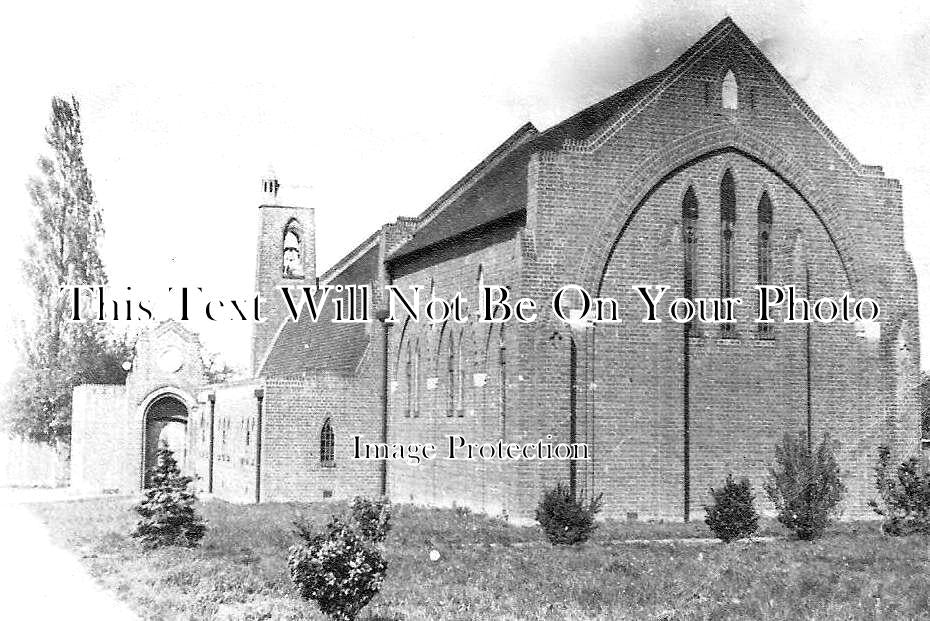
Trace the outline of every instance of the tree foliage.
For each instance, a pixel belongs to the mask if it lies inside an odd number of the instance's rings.
[[[879,458],[876,468],[876,485],[882,501],[869,500],[869,504],[875,512],[883,518],[883,531],[891,535],[930,534],[930,472],[926,472],[917,457],[910,457],[892,469],[891,452],[888,446],[880,446],[878,450]]]
[[[774,466],[770,469],[770,477],[764,488],[776,508],[779,521],[801,539],[809,541],[820,537],[838,511],[840,502],[846,490],[834,452],[835,445],[826,434],[819,445],[812,447],[803,431],[796,434],[786,433],[781,444],[776,445]]]
[[[318,532],[304,520],[296,521],[297,533],[301,541],[289,549],[288,562],[291,578],[302,598],[315,601],[323,613],[330,618],[339,621],[350,621],[356,618],[361,611],[380,590],[383,583],[387,568],[382,546],[359,530],[359,525],[333,516],[322,531]],[[385,508],[388,517],[390,508]],[[384,533],[374,533],[378,536]]]
[[[567,487],[558,482],[556,487],[546,490],[540,500],[535,512],[535,517],[550,542],[554,545],[572,545],[585,542],[597,527],[595,520],[596,514],[602,509],[603,493],[589,499],[587,503],[580,499]]]
[[[745,477],[738,481],[734,481],[732,474],[728,474],[723,487],[710,490],[713,500],[713,504],[705,506],[706,517],[705,522],[720,540],[727,542],[750,536],[755,533],[758,527],[759,516],[754,507],[754,497],[749,480]]]
[[[375,543],[383,542],[391,528],[391,503],[389,498],[383,497],[371,499],[357,495],[352,501],[351,510],[352,518],[363,537]]]
[[[38,174],[29,179],[27,187],[33,208],[33,228],[21,266],[24,281],[32,293],[34,321],[12,326],[21,360],[11,379],[4,409],[7,427],[17,435],[33,440],[51,442],[70,439],[71,389],[80,383],[122,383],[126,378],[121,364],[129,356],[129,346],[124,340],[110,337],[103,324],[92,322],[67,322],[70,300],[60,291],[63,285],[104,285],[108,279],[98,250],[104,231],[101,211],[95,200],[92,182],[83,158],[83,138],[78,101],[54,97],[45,139],[50,149],[50,156],[41,156],[38,161]]]
[[[196,498],[194,492],[189,489],[192,478],[182,474],[170,448],[165,445],[158,448],[156,465],[152,470],[151,485],[144,490],[142,500],[132,508],[141,516],[131,535],[141,540],[144,547],[151,548],[168,545],[176,545],[190,547],[197,546],[205,532],[205,522],[196,512],[194,505]]]

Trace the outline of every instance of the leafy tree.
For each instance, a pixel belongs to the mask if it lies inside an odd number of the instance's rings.
[[[602,507],[603,493],[591,498],[587,503],[577,498],[570,488],[557,483],[556,487],[546,490],[540,500],[535,512],[535,517],[550,542],[554,545],[572,545],[585,542],[597,527],[595,517]]]
[[[775,506],[779,521],[786,527],[795,532],[799,539],[810,541],[821,536],[832,518],[838,511],[840,501],[846,490],[845,486],[840,477],[840,469],[834,454],[834,444],[826,434],[821,442],[815,449],[807,440],[806,433],[802,431],[796,434],[786,433],[781,444],[776,445],[774,466],[770,468],[770,477],[764,488]]]
[[[224,359],[221,355],[204,349],[202,355],[207,382],[210,384],[218,384],[247,377],[247,373],[237,365],[231,364]]]
[[[876,468],[876,486],[881,497],[881,503],[871,499],[868,504],[884,520],[883,531],[891,535],[930,534],[930,474],[922,467],[920,459],[912,456],[902,462],[892,472],[891,461],[891,452],[888,446],[880,446],[878,450],[879,458]]]
[[[316,532],[309,525],[302,521],[297,522],[297,533],[302,541],[289,549],[288,562],[291,578],[302,598],[315,601],[322,612],[330,618],[339,621],[352,621],[380,590],[386,573],[387,565],[381,546],[367,538],[348,522],[334,515],[321,532]]]
[[[190,547],[196,546],[205,533],[205,522],[196,512],[194,506],[196,495],[188,488],[193,478],[182,475],[172,452],[164,443],[158,450],[156,466],[152,470],[152,478],[150,486],[144,490],[142,500],[132,508],[140,515],[140,519],[132,533],[133,537],[139,538],[145,548],[152,548],[168,545],[176,545]]]
[[[362,536],[371,541],[377,543],[383,542],[391,528],[391,501],[386,497],[371,499],[357,495],[353,500],[351,506],[352,518]]]
[[[713,505],[705,506],[706,516],[705,521],[717,537],[724,542],[728,542],[750,536],[757,531],[759,516],[754,507],[754,497],[748,478],[743,478],[738,482],[734,481],[732,474],[728,474],[723,487],[716,489],[711,488],[711,494],[713,498]]]
[[[25,284],[32,290],[35,322],[13,326],[20,355],[20,363],[9,384],[5,410],[6,424],[10,431],[24,438],[52,443],[68,442],[70,435],[72,387],[81,383],[122,383],[126,377],[121,364],[128,356],[130,348],[126,340],[110,338],[103,324],[92,322],[67,322],[70,300],[61,291],[62,285],[104,285],[108,280],[99,252],[99,244],[104,233],[101,211],[95,202],[91,179],[83,158],[83,138],[78,101],[55,97],[45,137],[52,156],[41,156],[38,161],[39,174],[29,179],[27,187],[33,207],[33,234],[27,245],[21,267]]]

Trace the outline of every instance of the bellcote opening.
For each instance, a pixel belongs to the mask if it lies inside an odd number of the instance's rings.
[[[303,267],[301,257],[301,233],[299,223],[293,219],[287,225],[284,232],[282,265],[282,275],[286,278],[304,278]]]

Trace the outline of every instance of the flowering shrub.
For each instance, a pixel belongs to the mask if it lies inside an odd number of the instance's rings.
[[[357,525],[361,534],[370,541],[377,543],[384,541],[390,529],[391,505],[389,498],[370,499],[356,495],[352,503],[351,510],[353,519]]]
[[[140,539],[144,547],[151,548],[167,545],[196,546],[205,533],[205,524],[202,518],[195,512],[194,505],[196,498],[194,492],[188,489],[193,478],[182,475],[171,450],[165,445],[157,450],[157,465],[153,468],[151,486],[143,490],[144,498],[132,508],[141,516],[131,535]]]
[[[586,541],[592,532],[596,529],[595,516],[601,508],[603,494],[594,497],[586,504],[574,496],[569,489],[559,483],[556,487],[545,492],[538,505],[535,514],[536,519],[543,529],[550,542],[555,545],[571,545]]]
[[[892,535],[906,535],[916,533],[925,534],[930,532],[930,473],[923,472],[919,460],[913,457],[906,460],[899,465],[894,474],[889,473],[891,457],[889,448],[883,445],[879,450],[879,462],[876,468],[876,484],[882,500],[882,505],[871,499],[869,504],[875,512],[884,518],[883,531]]]
[[[711,488],[711,493],[714,501],[712,505],[704,507],[706,512],[705,522],[719,539],[725,542],[729,542],[741,538],[750,536],[757,530],[759,517],[753,505],[754,497],[748,479],[744,478],[737,482],[733,480],[732,474],[728,474],[724,486],[715,490]]]
[[[385,575],[387,564],[378,548],[358,533],[348,524],[334,516],[320,533],[312,533],[306,525],[298,525],[298,533],[303,542],[290,548],[288,562],[291,578],[299,590],[301,597],[314,600],[325,615],[340,621],[352,621],[379,591]]]
[[[777,509],[779,522],[796,533],[799,539],[810,541],[820,537],[833,516],[837,513],[839,503],[845,491],[845,486],[840,477],[840,470],[834,455],[834,446],[826,434],[815,450],[807,443],[805,433],[795,434],[785,433],[782,444],[776,446],[774,467],[770,468],[770,479],[764,488]]]

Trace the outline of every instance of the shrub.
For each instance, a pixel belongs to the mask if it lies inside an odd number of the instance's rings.
[[[601,509],[603,493],[591,498],[587,504],[575,497],[570,490],[559,483],[556,488],[545,491],[536,509],[535,517],[551,543],[555,545],[571,545],[586,541],[596,528],[595,516]]]
[[[361,534],[370,541],[377,543],[383,542],[391,528],[390,522],[391,514],[391,504],[388,498],[369,499],[357,495],[352,502],[351,509],[353,519],[357,525]]]
[[[724,486],[716,490],[710,489],[714,501],[712,505],[704,507],[706,512],[705,522],[719,539],[725,542],[729,542],[741,538],[750,536],[757,531],[759,516],[753,505],[754,497],[748,479],[742,478],[738,483],[733,480],[732,474],[728,474]]]
[[[367,540],[348,524],[334,516],[320,533],[314,533],[305,525],[298,525],[298,534],[303,541],[289,549],[288,564],[292,581],[298,587],[301,597],[314,600],[322,612],[334,620],[347,621],[354,620],[359,613],[379,591],[385,575],[387,564],[376,544]]]
[[[131,535],[140,539],[145,548],[153,548],[166,545],[177,545],[191,547],[198,545],[205,532],[205,522],[196,512],[194,506],[196,499],[194,492],[188,489],[193,478],[182,475],[172,452],[166,444],[158,448],[156,466],[153,468],[151,486],[144,490],[142,500],[132,508],[141,516]]]
[[[808,443],[804,431],[796,434],[785,433],[782,444],[775,446],[775,463],[769,471],[770,477],[765,486],[765,490],[775,506],[779,522],[796,534],[799,539],[810,541],[821,536],[834,515],[838,512],[839,503],[845,491],[845,486],[840,478],[839,468],[834,455],[834,445],[826,434],[814,451]]]
[[[912,457],[899,464],[894,475],[890,473],[891,450],[883,445],[879,450],[879,461],[876,467],[876,485],[882,500],[882,505],[871,499],[869,504],[875,512],[884,518],[883,531],[892,535],[925,534],[930,532],[930,473],[923,472],[918,458]]]

